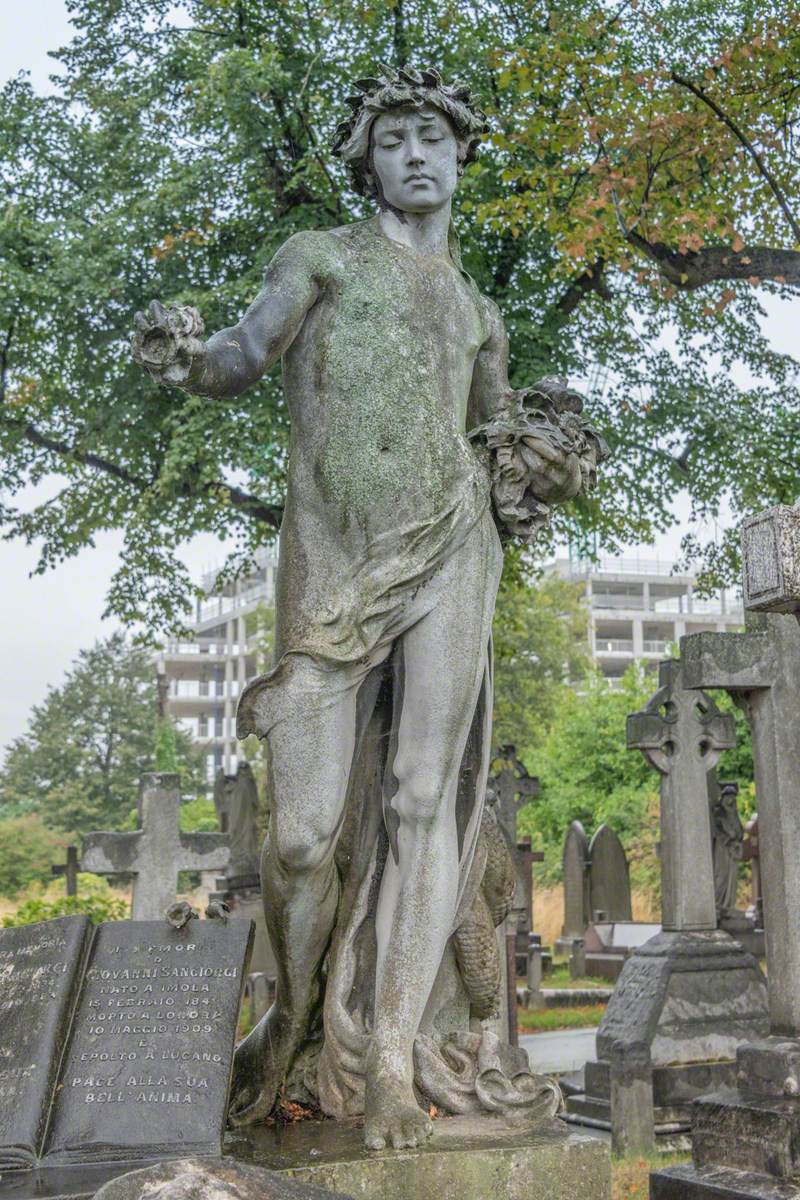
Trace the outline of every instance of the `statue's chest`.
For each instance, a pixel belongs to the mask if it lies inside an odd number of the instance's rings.
[[[365,348],[374,347],[404,355],[411,352],[418,358],[442,357],[472,360],[484,338],[482,319],[471,287],[456,269],[445,261],[417,255],[400,247],[379,246],[358,255],[342,281],[335,324],[339,335],[346,340],[357,339]]]

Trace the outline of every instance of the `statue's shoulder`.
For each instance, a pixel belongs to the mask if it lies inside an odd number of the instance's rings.
[[[280,248],[273,262],[279,262],[291,269],[302,270],[322,281],[340,278],[364,244],[376,240],[372,227],[375,222],[368,219],[325,230],[313,230],[301,231],[291,236]]]

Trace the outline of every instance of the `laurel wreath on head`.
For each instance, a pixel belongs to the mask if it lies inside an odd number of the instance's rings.
[[[351,115],[336,127],[332,153],[342,158],[350,170],[354,187],[360,194],[368,196],[374,192],[369,170],[370,129],[377,116],[397,108],[431,105],[439,109],[449,117],[460,145],[460,158],[462,166],[475,160],[477,147],[488,129],[487,118],[474,101],[469,86],[460,82],[446,84],[438,70],[431,68],[417,70],[405,67],[397,69],[379,62],[380,75],[356,80],[354,86],[359,92],[345,98],[352,111]]]

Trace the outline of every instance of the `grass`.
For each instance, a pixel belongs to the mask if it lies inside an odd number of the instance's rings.
[[[570,1029],[590,1028],[598,1026],[605,1012],[605,1004],[561,1007],[538,1010],[519,1009],[519,1030],[525,1033],[548,1032]]]
[[[649,1200],[649,1175],[653,1170],[691,1161],[690,1155],[668,1155],[664,1154],[646,1158],[612,1158],[612,1187],[611,1200]]]
[[[579,989],[599,987],[607,988],[613,986],[610,981],[599,977],[583,977],[572,979],[570,975],[568,963],[564,961],[556,963],[552,971],[543,976],[542,983],[543,988],[575,988]]]

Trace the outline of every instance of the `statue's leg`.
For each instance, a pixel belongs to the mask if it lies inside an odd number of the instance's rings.
[[[232,1125],[248,1124],[268,1117],[303,1035],[319,995],[319,971],[335,920],[338,897],[338,879],[334,863],[334,851],[342,816],[355,739],[358,680],[341,678],[333,689],[314,691],[315,670],[310,662],[297,672],[293,684],[298,693],[291,718],[279,721],[268,735],[273,804],[269,831],[262,854],[261,879],[266,922],[277,963],[276,1002],[237,1049],[229,1119]]]
[[[437,577],[438,604],[403,636],[404,692],[394,769],[399,788],[391,803],[399,819],[397,838],[399,864],[390,855],[383,876],[376,917],[378,957],[374,1030],[367,1062],[365,1142],[368,1148],[415,1146],[431,1133],[430,1117],[420,1109],[413,1092],[413,1044],[452,929],[459,884],[459,856],[455,814],[459,770],[484,675],[487,641],[501,564],[499,547],[491,531],[492,539],[478,531]]]

